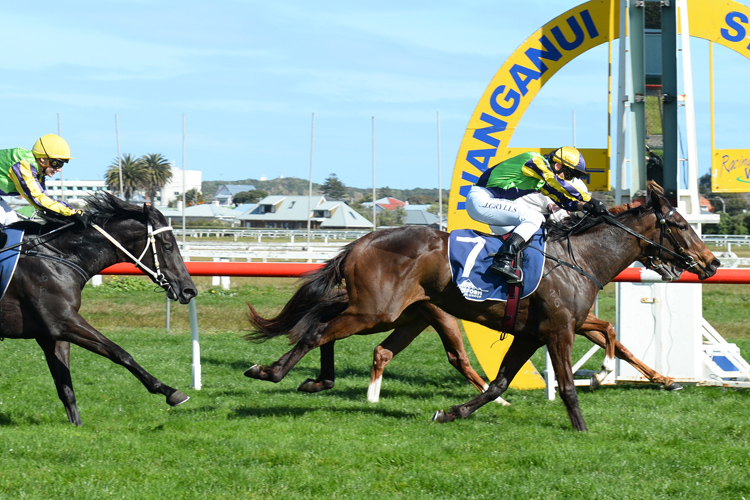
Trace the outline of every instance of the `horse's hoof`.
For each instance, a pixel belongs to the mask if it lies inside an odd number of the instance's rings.
[[[674,382],[667,386],[665,386],[665,390],[670,391],[678,391],[683,389],[683,386],[678,383]]]
[[[314,393],[333,388],[335,383],[333,380],[329,380],[317,381],[308,377],[297,389],[300,392]]]
[[[250,378],[259,379],[261,378],[260,373],[261,375],[261,369],[260,365],[255,364],[246,370],[244,373],[245,376]]]
[[[432,422],[443,423],[447,421],[445,412],[443,410],[440,410],[436,411],[432,418]]]
[[[177,390],[167,397],[167,403],[171,406],[177,406],[191,399],[185,394]]]
[[[596,376],[592,376],[590,379],[590,383],[589,388],[590,390],[594,390],[600,387],[600,383]]]
[[[498,397],[498,398],[494,400],[494,402],[503,406],[511,406],[511,403],[510,403],[503,398],[502,397]]]

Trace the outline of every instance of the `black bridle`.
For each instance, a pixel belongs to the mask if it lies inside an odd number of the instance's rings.
[[[663,262],[663,254],[666,253],[671,255],[677,259],[679,267],[689,270],[696,266],[704,270],[687,252],[683,246],[678,242],[667,222],[670,217],[677,211],[673,207],[666,216],[662,216],[661,212],[655,209],[654,212],[658,222],[661,227],[659,244],[651,240],[622,224],[614,217],[610,215],[604,214],[603,219],[608,223],[614,225],[648,244],[658,249],[658,256],[655,258]],[[663,244],[665,237],[670,241],[675,250],[668,248]],[[649,257],[651,263],[655,257]]]

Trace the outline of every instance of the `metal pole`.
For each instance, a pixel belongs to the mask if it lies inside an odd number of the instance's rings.
[[[372,120],[372,167],[373,189],[372,193],[373,203],[373,230],[376,230],[377,226],[376,219],[376,193],[375,162],[375,119],[373,115]]]
[[[185,146],[186,140],[185,136],[186,124],[186,115],[183,113],[183,121],[182,134],[183,138],[182,143],[182,161],[183,165],[182,172],[182,238],[183,248],[185,247],[186,229],[186,216],[185,214],[186,204],[186,150]]]
[[[192,298],[189,303],[189,312],[191,328],[191,333],[193,349],[192,356],[192,371],[193,389],[200,390],[202,386],[201,381],[201,372],[200,349],[196,302],[194,298]]]
[[[437,150],[438,156],[438,188],[439,210],[439,229],[442,230],[443,211],[442,210],[442,177],[441,154],[441,141],[440,118],[440,113],[438,110],[437,115],[437,138],[438,146]]]
[[[618,95],[617,147],[616,156],[616,163],[617,183],[615,193],[615,204],[621,204],[627,201],[625,196],[626,192],[627,175],[625,151],[627,116],[625,110],[625,104],[628,99],[626,92],[627,73],[630,67],[626,64],[627,58],[627,48],[626,25],[627,14],[626,11],[627,0],[620,0],[619,44]]]
[[[122,166],[120,148],[119,130],[118,115],[115,115],[116,127],[117,153],[118,159],[119,182],[120,190],[120,198],[124,200],[124,192],[122,172]]]
[[[315,115],[313,111],[312,115],[311,136],[310,168],[309,183],[308,210],[307,225],[307,250],[310,251],[311,229],[312,203],[313,179],[313,168],[314,146],[314,131]]]
[[[64,175],[63,170],[59,170],[60,176],[60,193],[61,199],[64,203],[65,200],[64,181]],[[58,135],[62,137],[61,126],[60,113],[57,113],[58,131]]]

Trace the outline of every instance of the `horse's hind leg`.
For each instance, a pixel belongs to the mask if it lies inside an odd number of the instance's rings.
[[[373,319],[367,322],[358,315],[351,313],[343,313],[327,323],[320,323],[311,331],[307,332],[295,346],[270,366],[266,367],[255,364],[243,373],[246,377],[270,381],[275,383],[280,382],[297,363],[309,352],[314,349],[330,342],[348,337],[355,334],[372,333],[385,330],[387,328],[375,329],[381,324],[379,320]]]
[[[37,342],[42,349],[56,387],[58,396],[65,408],[70,423],[78,426],[82,426],[82,422],[78,411],[69,366],[70,354],[70,344],[67,342],[56,342],[49,338],[36,338]]]
[[[489,385],[485,392],[466,403],[462,405],[452,407],[450,411],[446,412],[442,410],[437,411],[433,417],[433,421],[442,423],[452,421],[458,418],[466,418],[485,404],[500,397],[505,391],[517,373],[536,350],[544,344],[523,336],[515,336],[503,360],[497,376]]]
[[[317,379],[308,378],[298,387],[298,391],[312,393],[330,389],[334,387],[335,382],[334,348],[335,340],[320,346],[321,370]]]

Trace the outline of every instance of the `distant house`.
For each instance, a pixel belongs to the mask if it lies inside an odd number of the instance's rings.
[[[712,204],[706,197],[701,195],[700,198],[700,205],[701,213],[714,213],[715,209]]]
[[[406,211],[406,217],[403,224],[408,226],[415,225],[429,226],[438,229],[445,229],[445,224],[440,225],[440,220],[438,216],[429,212],[428,211],[429,205],[407,205],[403,207]]]
[[[404,202],[395,198],[389,197],[386,197],[376,200],[376,213],[385,210],[395,210],[399,208],[404,208],[408,205]],[[362,207],[372,207],[372,202],[366,202],[362,203]]]
[[[229,184],[220,186],[213,198],[213,201],[223,206],[230,206],[234,204],[233,198],[237,194],[243,192],[256,190],[255,185],[240,185]]]
[[[350,229],[355,230],[372,229],[372,223],[342,201],[327,201],[324,196],[302,196],[270,195],[259,201],[255,208],[240,215],[238,219],[243,227],[260,228],[306,229],[309,217],[312,229]]]
[[[223,221],[233,226],[238,225],[237,219],[240,213],[226,206],[221,206],[215,203],[209,204],[202,204],[186,207],[184,213],[186,222],[208,222]],[[160,210],[167,219],[171,218],[174,224],[182,220],[183,212],[181,208],[160,208]]]

